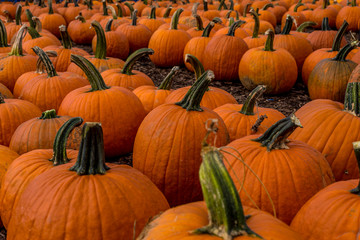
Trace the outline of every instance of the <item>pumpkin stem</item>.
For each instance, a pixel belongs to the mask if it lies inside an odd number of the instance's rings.
[[[59,25],[59,29],[62,41],[62,46],[66,49],[72,49],[72,46],[70,37],[67,31],[67,29],[65,25],[61,25],[60,27]]]
[[[330,28],[329,21],[328,17],[324,17],[322,21],[322,23],[321,30],[324,31],[331,31],[332,29]],[[323,0],[326,1],[328,0]]]
[[[345,95],[344,106],[344,110],[356,116],[360,116],[360,79],[356,81],[354,81],[348,82],[346,91]]]
[[[291,34],[290,33],[293,23],[293,17],[291,15],[287,15],[286,20],[286,22],[282,31],[280,34],[285,35]]]
[[[124,5],[129,8],[130,14],[131,17],[134,10],[133,6],[128,2],[125,2]]]
[[[8,43],[7,42],[7,33],[6,28],[3,22],[3,20],[2,22],[0,18],[0,47],[9,47]]]
[[[233,17],[230,17],[228,21],[229,21],[229,22],[228,26],[231,27],[235,21]]]
[[[166,90],[170,90],[171,88],[172,82],[175,75],[179,70],[181,68],[178,66],[174,66],[168,74],[161,83],[159,87],[157,88],[159,89]]]
[[[83,17],[81,12],[79,12],[79,15],[75,17],[75,20],[78,20],[82,22],[82,23],[86,23],[86,19]]]
[[[90,83],[91,87],[91,91],[89,92],[109,89],[110,87],[106,85],[100,73],[96,68],[90,61],[83,57],[79,55],[76,55],[72,54],[71,57],[71,62],[75,63],[78,67],[80,67],[87,77]]]
[[[177,10],[176,11],[172,17],[170,27],[170,29],[172,29],[176,30],[178,25],[179,18],[181,13],[184,11],[183,8],[180,8]]]
[[[250,13],[253,17],[255,23],[253,33],[252,38],[258,38],[260,23],[259,16],[257,12],[252,8],[250,9]]]
[[[203,23],[203,22],[200,16],[196,14],[197,15],[192,16],[196,19],[196,30],[198,31],[202,31],[204,30]]]
[[[107,9],[108,11],[107,6],[106,0],[104,0],[102,1],[103,9],[103,16],[108,16],[109,15]]]
[[[192,8],[192,14],[193,16],[197,14],[197,10],[200,3],[198,2],[194,3],[194,4]]]
[[[302,0],[298,0],[300,1],[295,5],[294,10],[294,12],[297,12],[299,7],[301,6],[305,6],[304,5],[302,2]]]
[[[360,141],[359,141],[351,143],[353,144],[353,146],[354,152],[356,157],[359,169],[359,173],[360,171]],[[351,193],[355,194],[360,195],[360,179],[358,185],[355,189],[350,190],[350,194]]]
[[[357,5],[356,0],[352,0],[351,3],[351,7],[356,7]]]
[[[33,18],[33,15],[29,9],[26,9],[25,12],[26,15],[30,26],[31,28],[35,28],[36,26],[36,25],[32,18]]]
[[[168,6],[163,16],[163,18],[169,18],[170,12],[171,12],[172,8],[171,6]]]
[[[23,39],[25,36],[28,29],[28,27],[24,24],[19,30],[16,35],[15,40],[13,44],[11,52],[10,51],[9,56],[23,56],[23,52],[22,45]]]
[[[117,19],[118,17],[114,8],[115,7],[109,6],[107,6],[107,9],[111,11],[111,14],[113,19]]]
[[[267,3],[269,4],[264,5],[262,9],[260,10],[266,10],[271,7],[273,7],[275,6],[271,3]]]
[[[209,36],[211,32],[211,31],[215,25],[215,24],[212,20],[205,28],[203,31],[202,36],[203,37],[209,37]]]
[[[95,53],[95,58],[102,59],[106,59],[106,49],[107,47],[105,35],[104,31],[100,24],[100,23],[95,20],[91,22],[91,26],[94,27],[95,31],[96,31],[97,41]]]
[[[241,25],[245,23],[245,21],[239,20],[235,22],[231,25],[227,34],[229,36],[235,36],[235,30],[241,26]]]
[[[149,16],[149,19],[156,19],[156,7],[154,6],[152,6],[151,9]]]
[[[304,32],[306,28],[316,26],[317,24],[317,23],[310,21],[308,21],[303,23],[295,30],[298,32]]]
[[[207,0],[203,0],[203,10],[204,12],[208,11],[208,5]],[[219,7],[222,5],[220,0],[220,4]]]
[[[39,18],[38,17],[34,17],[32,18],[35,24],[35,29],[39,34],[42,30],[42,24]]]
[[[52,0],[48,0],[48,5],[49,9],[48,14],[54,14],[53,8],[52,5]]]
[[[233,0],[229,0],[230,4],[229,9],[233,11],[234,9],[234,1]]]
[[[291,115],[277,122],[269,128],[268,129],[263,135],[258,138],[251,140],[261,143],[261,146],[265,146],[266,147],[268,152],[269,152],[274,149],[288,149],[287,144],[286,146],[287,138],[297,127],[303,128],[298,118],[293,114],[291,114]]]
[[[110,169],[105,163],[105,153],[104,148],[103,133],[102,128],[100,123],[92,122],[86,122],[83,127],[82,132],[82,140],[80,145],[79,154],[76,162],[74,166],[69,169],[71,171],[76,171],[78,175],[93,175],[100,174],[102,175],[106,173],[106,170]]]
[[[248,3],[248,5],[247,3],[243,11],[243,17],[246,17],[246,15],[249,11],[249,9],[252,3]]]
[[[20,4],[19,3],[16,9],[15,15],[15,19],[16,25],[22,25],[21,19],[22,5]]]
[[[354,41],[350,43],[349,43],[341,49],[333,59],[333,60],[338,61],[346,61],[346,58],[349,53],[355,48],[356,48],[358,43],[359,43],[358,41]]]
[[[114,20],[114,19],[111,18],[111,20],[110,18],[106,24],[105,28],[105,32],[110,32],[111,31],[111,27]]]
[[[268,29],[265,33],[266,36],[267,34],[267,39],[265,44],[264,51],[275,51],[275,49],[273,47],[274,40],[275,34],[273,30],[272,29]]]
[[[123,11],[121,5],[117,3],[116,6],[118,10],[118,15],[116,16],[122,18],[123,16]]]
[[[132,13],[131,19],[132,17],[132,23],[131,24],[132,26],[136,26],[137,22],[137,14],[138,10],[136,8]]]
[[[223,161],[223,157],[220,151],[216,147],[207,145],[207,137],[211,134],[217,132],[217,119],[214,119],[210,127],[202,144],[201,154],[202,160],[199,171],[199,178],[205,202],[207,206],[209,217],[209,224],[201,228],[194,230],[191,234],[208,234],[217,236],[225,240],[231,240],[238,236],[249,236],[263,239],[248,227],[246,223],[247,218],[244,213],[243,207],[237,190],[233,182],[231,177],[226,168]]]
[[[345,19],[342,25],[339,29],[335,37],[333,43],[331,52],[332,51],[340,51],[341,45],[341,41],[344,36],[349,24]]]
[[[122,74],[133,75],[134,75],[132,72],[135,62],[142,57],[147,56],[145,55],[150,55],[154,54],[154,50],[147,48],[142,48],[132,53],[127,59],[122,70],[121,71]]]
[[[33,39],[40,38],[41,36],[38,31],[34,28],[29,27],[27,30],[28,30],[28,32],[32,38]],[[34,16],[33,19],[35,18]]]
[[[255,115],[254,112],[255,105],[258,99],[266,90],[266,86],[264,85],[260,85],[253,89],[252,91],[247,98],[240,111],[240,113],[244,114],[245,115]]]
[[[5,103],[5,99],[4,95],[0,92],[0,104],[1,104]]]
[[[43,63],[46,69],[47,75],[48,73],[48,78],[54,77],[58,75],[53,64],[48,56],[42,49],[37,46],[36,46],[32,48],[33,50],[39,57]]]
[[[325,9],[327,8],[330,3],[329,4],[329,0],[323,0],[322,8]]]
[[[207,90],[210,83],[214,78],[214,73],[210,70],[206,70],[201,76],[191,87],[181,101],[176,103],[175,104],[180,106],[188,111],[198,111],[200,112],[204,110],[200,107],[200,103],[203,97],[203,96]]]
[[[45,120],[43,119],[51,119],[60,117],[56,115],[56,110],[54,109],[50,109],[52,110],[48,110],[42,113],[41,117],[39,119]]]
[[[192,67],[195,73],[195,80],[199,79],[204,72],[205,72],[204,68],[202,64],[199,60],[199,59],[195,57],[196,56],[190,54],[186,54],[185,57],[185,62],[190,64]]]
[[[52,161],[54,166],[61,165],[69,162],[69,160],[66,153],[66,145],[68,137],[72,130],[76,127],[82,124],[83,120],[81,117],[76,117],[70,119],[63,124],[58,131],[55,137],[55,138],[53,146],[53,157],[49,160]]]

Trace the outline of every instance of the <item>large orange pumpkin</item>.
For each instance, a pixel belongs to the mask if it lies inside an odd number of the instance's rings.
[[[356,0],[351,0],[351,4],[348,6],[344,6],[338,13],[336,17],[336,25],[339,29],[344,20],[346,20],[349,24],[349,29],[347,29],[351,31],[355,31],[359,30],[359,24],[358,26],[360,10],[360,6],[357,5]]]
[[[41,174],[28,184],[15,207],[8,227],[7,238],[12,239],[64,240],[65,236],[70,236],[76,239],[85,239],[130,240],[137,236],[150,218],[169,208],[169,206],[164,196],[148,178],[133,168],[127,165],[109,164],[105,165],[105,157],[102,131],[100,123],[86,123],[83,129],[81,146],[79,152],[78,158],[75,164],[71,163],[55,167]],[[79,227],[82,231],[76,231]]]

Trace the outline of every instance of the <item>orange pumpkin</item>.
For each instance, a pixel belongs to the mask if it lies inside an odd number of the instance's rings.
[[[315,8],[312,14],[311,21],[316,22],[317,24],[317,28],[320,28],[322,22],[325,17],[327,17],[329,21],[329,26],[332,28],[336,28],[336,19],[338,12],[339,11],[335,9],[337,8],[330,7],[330,1],[328,0],[322,0],[322,6]]]
[[[265,45],[266,40],[266,36],[264,35],[260,35],[259,37],[259,32],[260,22],[258,14],[252,8],[250,11],[254,19],[254,23],[253,32],[252,36],[250,36],[243,38],[249,48],[249,49],[259,47]],[[265,32],[267,30],[266,28]]]
[[[93,38],[96,34],[94,30],[91,26],[91,20],[87,20],[82,16],[81,11],[78,16],[74,20],[69,23],[68,30],[70,38],[76,43],[79,44],[87,44],[91,43]]]
[[[148,18],[144,18],[139,20],[139,23],[147,27],[152,33],[153,34],[161,25],[165,23],[166,22],[161,19],[157,19],[156,16],[156,7],[152,5],[150,14]]]
[[[66,25],[66,21],[63,16],[57,13],[54,13],[52,6],[52,0],[48,0],[48,5],[49,9],[48,13],[44,13],[40,15],[39,14],[39,18],[42,23],[43,28],[48,30],[58,38],[60,38],[60,35],[59,26],[64,25]]]
[[[352,0],[351,3],[352,4],[348,6],[344,6],[338,13],[336,19],[336,27],[339,29],[345,19],[349,24],[349,26],[348,30],[351,31],[355,31],[359,30],[359,24],[358,26],[360,11],[360,6],[357,6],[356,0]]]
[[[291,30],[294,30],[304,22],[307,20],[306,18],[299,9],[301,7],[305,5],[302,2],[302,0],[299,0],[297,4],[295,6],[293,10],[290,10],[283,15],[281,23],[281,28],[283,28],[285,27],[288,16],[291,16],[294,21],[295,24],[291,26]]]

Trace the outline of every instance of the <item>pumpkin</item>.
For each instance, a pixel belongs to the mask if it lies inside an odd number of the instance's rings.
[[[108,11],[107,4],[106,0],[102,0],[101,3],[102,1],[102,7],[101,7],[102,9],[98,11],[90,17],[90,20],[100,22],[104,19],[105,19],[109,17]]]
[[[309,76],[308,85],[309,94],[311,99],[330,99],[341,102],[344,100],[346,88],[350,75],[357,65],[356,63],[350,60],[346,60],[347,55],[357,46],[357,42],[352,42],[347,45],[340,50],[334,58],[330,59],[330,58],[321,60],[315,67]]]
[[[81,11],[78,16],[74,20],[69,23],[68,28],[69,35],[70,37],[75,43],[80,44],[87,44],[91,43],[93,38],[96,34],[93,28],[91,28],[91,20],[87,20],[82,16]]]
[[[262,133],[264,132],[275,123],[285,117],[282,113],[276,110],[271,108],[257,107],[255,109],[255,105],[258,99],[266,89],[266,85],[259,85],[251,92],[244,103],[245,104],[225,104],[219,107],[214,109],[214,110],[224,121],[229,133],[230,141],[232,141],[245,136],[257,133]]]
[[[56,71],[61,72],[66,72],[67,69],[71,62],[70,60],[70,56],[71,54],[75,54],[84,56],[89,54],[87,52],[79,48],[73,48],[71,42],[66,26],[62,25],[59,28],[62,41],[62,46],[48,46],[44,48],[44,51],[53,51],[58,55],[54,58],[52,58],[52,62],[54,66]]]
[[[106,47],[106,52],[107,56],[115,58],[124,59],[126,59],[129,54],[130,50],[130,46],[128,37],[123,33],[119,31],[111,31],[111,27],[113,23],[113,19],[109,19],[107,24],[106,25],[105,29]],[[96,51],[97,43],[97,36],[94,36],[93,40],[92,41],[92,47],[94,53]]]
[[[60,38],[59,26],[64,25],[66,25],[66,21],[63,16],[57,13],[54,13],[52,6],[52,0],[48,0],[48,3],[49,9],[48,13],[44,13],[40,15],[39,14],[39,18],[42,23],[43,28],[48,30],[57,37]]]
[[[195,17],[196,21],[196,27],[192,28],[186,31],[190,34],[191,38],[198,37],[200,37],[202,34],[204,30],[203,23],[203,22],[200,16],[198,15],[193,16]]]
[[[104,145],[101,126],[99,123],[86,123],[83,128],[82,141],[77,160],[75,164],[71,163],[55,167],[43,173],[28,184],[15,207],[8,228],[8,239],[34,239],[43,240],[47,239],[60,240],[69,234],[78,239],[85,239],[89,237],[96,239],[132,239],[137,236],[150,218],[167,209],[169,206],[165,198],[152,182],[145,176],[138,171],[127,165],[105,164]],[[72,231],[80,226],[83,231]],[[68,222],[69,217],[77,220]],[[16,230],[19,225],[23,230]],[[133,229],[136,221],[136,230]],[[68,185],[65,189],[63,184]],[[41,224],[32,225],[36,222]],[[30,214],[32,211],[37,214]],[[49,223],[48,219],[53,219]],[[22,219],[20,223],[18,218]]]
[[[245,42],[241,39],[234,36],[235,29],[239,27],[242,21],[236,21],[230,28],[227,35],[214,36],[209,42],[206,47],[204,53],[204,68],[214,71],[215,76],[215,80],[226,81],[233,81],[238,79],[238,65],[244,53],[249,49]]]
[[[360,116],[359,101],[360,97],[359,84],[359,79],[353,78],[348,84],[345,96],[345,105],[338,102],[327,99],[320,99],[314,100],[306,104],[295,113],[302,121],[304,128],[295,130],[290,138],[302,141],[312,146],[322,153],[326,158],[330,165],[334,174],[336,181],[359,178],[359,174],[356,170],[356,159],[352,147],[352,142],[357,141],[360,137]]]
[[[216,17],[220,17],[220,15],[219,11],[213,9],[209,9],[208,7],[208,3],[207,0],[204,0],[203,3],[203,11],[199,12],[199,14],[203,17],[209,19],[207,20],[211,20]]]
[[[209,87],[202,98],[200,105],[206,107],[210,109],[214,109],[225,104],[229,103],[236,104],[237,102],[235,98],[229,93],[219,88],[213,87]],[[185,61],[191,65],[195,72],[195,81],[197,81],[204,72],[204,68],[200,61],[196,57],[189,54],[185,56]],[[175,103],[181,101],[187,93],[191,86],[186,86],[188,87],[183,87],[178,89],[174,91],[166,98],[165,103]]]
[[[34,71],[36,68],[36,57],[31,55],[23,54],[22,40],[26,32],[27,28],[24,24],[19,31],[17,35],[13,45],[10,53],[6,53],[0,56],[0,65],[2,70],[0,72],[0,83],[4,84],[12,92],[16,81],[22,74],[30,71]],[[16,71],[13,70],[16,69]]]
[[[290,31],[291,34],[295,34],[295,35],[297,34],[302,37],[306,38],[308,37],[310,33],[309,32],[305,32],[306,29],[310,27],[314,27],[316,24],[317,23],[310,21],[308,21],[303,23],[295,30],[297,31]]]
[[[201,200],[202,197],[198,180],[198,173],[201,162],[200,152],[201,148],[200,143],[206,132],[203,127],[204,123],[210,118],[218,118],[219,124],[216,141],[216,145],[220,146],[224,144],[228,141],[228,134],[224,123],[218,115],[208,108],[200,107],[200,102],[210,82],[214,77],[212,73],[208,70],[203,73],[199,80],[195,82],[181,102],[160,105],[149,113],[142,122],[137,133],[134,145],[133,158],[133,164],[134,168],[142,172],[152,180],[164,194],[171,206],[175,206],[193,201]]]
[[[53,109],[58,110],[63,99],[69,92],[76,89],[87,85],[86,79],[76,74],[69,72],[65,72],[57,73],[52,63],[49,58],[46,54],[42,49],[38,47],[33,47],[35,53],[41,58],[44,65],[46,69],[47,75],[40,75],[30,80],[25,84],[20,92],[19,97],[21,99],[27,100],[33,103],[39,107],[43,111],[49,109]]]
[[[272,5],[274,6],[270,8],[268,8],[269,13],[270,12],[271,12],[275,15],[277,22],[277,24],[281,24],[282,16],[287,12],[287,8],[281,5],[280,6],[281,2],[282,1],[278,2]]]
[[[351,59],[352,61],[358,64],[360,64],[360,51],[359,51],[353,55]]]
[[[161,19],[157,19],[156,16],[156,8],[157,7],[153,6],[151,7],[151,11],[148,18],[144,18],[139,20],[139,23],[147,27],[152,33],[153,34],[161,25],[165,23],[166,22]]]
[[[154,52],[152,49],[144,48],[136,51],[129,56],[124,65],[122,69],[120,68],[116,68],[107,70],[101,73],[105,83],[110,86],[117,86],[126,88],[132,91],[133,90],[140,86],[147,85],[154,86],[152,79],[145,74],[139,71],[133,69],[135,62],[142,57],[153,54]]]
[[[203,142],[201,152],[202,161],[199,172],[202,190],[205,202],[195,202],[169,209],[153,220],[145,227],[138,240],[146,240],[155,239],[159,240],[196,239],[208,240],[213,239],[232,239],[236,240],[257,238],[264,239],[299,239],[303,238],[292,230],[282,222],[266,213],[249,207],[243,206],[238,193],[231,178],[224,165],[222,153],[215,147]],[[216,131],[214,127],[210,130]],[[252,217],[247,218],[245,214]]]
[[[331,29],[332,28],[336,28],[336,19],[338,12],[339,11],[332,7],[330,7],[330,1],[328,0],[323,0],[322,2],[322,6],[320,6],[314,9],[311,19],[311,21],[313,21],[317,23],[317,28],[321,28],[320,27],[324,18],[328,18],[328,23]],[[341,26],[340,24],[339,27]]]
[[[347,6],[344,6],[338,13],[336,17],[336,27],[339,29],[345,19],[349,24],[348,30],[351,31],[355,31],[359,30],[359,26],[358,26],[360,11],[360,6],[357,6],[356,0],[351,0],[351,5]]]
[[[111,6],[107,6],[108,10],[112,11],[111,12],[112,17],[110,18],[106,18],[102,20],[101,19],[100,25],[105,29],[110,19],[112,19],[112,23],[106,31],[115,31],[120,25],[130,22],[122,17],[122,10],[119,4],[117,4],[118,8],[117,6],[119,17],[116,13],[116,10]]]
[[[113,86],[106,86],[102,77],[94,65],[88,60],[83,57],[76,55],[72,55],[71,59],[84,71],[89,81],[91,86],[87,86],[74,90],[67,95],[62,102],[58,111],[60,115],[76,116],[80,116],[86,121],[97,121],[101,122],[103,128],[104,134],[105,151],[107,156],[117,156],[131,152],[135,138],[136,133],[141,122],[146,114],[144,109],[139,99],[129,90],[121,87]],[[96,115],[93,110],[96,105]]]
[[[249,30],[251,33],[251,30],[247,29],[241,28],[241,26],[246,22],[240,22],[239,27],[238,26],[235,30],[234,36],[243,39],[249,36],[251,35],[246,31]],[[231,27],[234,23],[234,18],[230,17],[228,23],[229,21],[228,27],[223,27],[216,31],[214,35],[215,36],[223,35],[227,35]],[[216,30],[215,28],[214,30]]]
[[[250,36],[243,38],[243,39],[249,48],[249,49],[259,47],[265,45],[266,40],[266,36],[264,35],[260,35],[259,37],[259,30],[260,24],[259,15],[252,9],[251,8],[250,13],[254,19],[254,23],[253,32],[252,36]]]
[[[107,57],[107,45],[105,33],[101,26],[100,26],[99,22],[95,21],[91,22],[91,26],[95,29],[97,37],[96,44],[95,54],[94,56],[90,55],[86,55],[85,58],[87,58],[96,68],[99,72],[102,72],[106,70],[116,68],[120,65],[121,67],[125,64],[124,63],[121,59]],[[75,63],[71,63],[67,69],[69,72],[73,72],[85,77],[86,75]]]
[[[359,231],[359,203],[360,185],[359,180],[353,180],[341,181],[330,185],[320,191],[309,200],[299,211],[291,223],[291,228],[300,233],[307,239],[312,240],[338,239],[342,238],[347,239],[357,239],[356,233]],[[354,142],[353,145],[358,164],[360,163],[360,142]],[[329,219],[335,217],[336,217],[336,221],[329,221]]]
[[[183,55],[184,49],[187,43],[191,38],[189,34],[186,32],[177,28],[178,24],[178,20],[180,15],[183,11],[181,8],[176,11],[171,20],[170,29],[159,29],[153,33],[151,37],[149,43],[147,47],[154,50],[154,54],[150,56],[151,61],[158,67],[168,67],[179,66],[183,65]]]
[[[73,118],[65,122],[58,131],[51,149],[37,149],[24,154],[14,160],[5,175],[2,182],[0,194],[0,200],[1,204],[0,208],[1,218],[5,227],[8,227],[10,221],[13,216],[13,211],[26,187],[33,179],[42,173],[56,166],[64,164],[76,158],[78,154],[78,151],[72,150],[66,150],[67,139],[70,133],[75,127],[80,125],[83,121],[81,118],[77,117],[78,118]]]
[[[1,158],[0,165],[0,182],[2,182],[2,180],[7,170],[12,162],[18,157],[19,157],[19,153],[18,155],[15,151],[13,151],[8,147],[1,145],[0,146],[0,160]]]
[[[258,30],[260,34],[264,34],[268,29],[270,29],[274,30],[274,28],[272,24],[270,22],[262,20],[259,19],[259,28]],[[247,29],[251,29],[249,30],[254,31],[255,25],[256,24],[255,21],[250,21],[246,23],[245,23],[243,27],[243,28]],[[255,13],[255,11],[252,7],[250,10],[250,13]]]
[[[60,116],[56,115],[56,111],[53,109],[43,112],[41,116],[29,120],[23,123],[18,127],[11,138],[10,144],[9,146],[11,150],[16,152],[21,155],[27,152],[37,149],[48,149],[52,148],[56,134],[57,132],[64,123],[72,117],[66,116]],[[79,128],[74,130],[74,134],[69,137],[73,140],[69,141],[67,146],[72,149],[79,149],[79,140],[77,143],[76,134],[79,134]]]
[[[262,135],[251,135],[236,140],[227,145],[227,153],[223,156],[228,160],[225,164],[233,179],[236,187],[243,189],[240,193],[244,203],[249,206],[257,206],[261,209],[270,213],[276,212],[276,217],[288,224],[289,224],[298,211],[313,195],[326,186],[334,182],[334,177],[330,167],[324,156],[313,148],[306,144],[300,141],[292,140],[286,138],[298,127],[302,127],[298,118],[293,115],[291,115],[274,124]],[[238,160],[239,154],[252,173],[247,172],[249,171],[242,162]]]
[[[0,83],[0,92],[4,97],[5,98],[12,98],[14,97],[10,90],[4,85]]]
[[[299,10],[300,6],[301,7],[305,5],[302,3],[302,0],[299,0],[297,4],[295,6],[293,10],[288,9],[290,10],[284,14],[282,18],[281,24],[281,28],[283,28],[285,27],[288,16],[291,16],[295,24],[291,26],[291,30],[294,30],[304,22],[307,20],[305,16]]]
[[[98,10],[94,5],[92,0],[87,1],[83,2],[85,3],[87,8],[81,11],[78,16],[81,14],[83,15],[81,16],[83,16],[85,20],[89,20],[94,14],[98,13]],[[75,18],[76,20],[76,17]],[[91,23],[91,20],[90,21]]]
[[[265,21],[269,22],[275,28],[277,24],[277,19],[274,13],[268,10],[271,6],[272,8],[274,7],[273,3],[269,3],[265,5],[259,10],[258,11],[259,19]]]
[[[277,94],[289,91],[294,85],[296,81],[298,71],[295,59],[293,57],[288,51],[282,48],[274,49],[274,33],[270,28],[266,33],[268,36],[264,47],[260,47],[251,49],[244,54],[239,64],[239,72],[238,72],[240,80],[245,87],[250,90],[254,89],[257,85],[267,85],[266,93],[273,94]]]
[[[165,103],[165,101],[168,95],[173,91],[171,88],[172,83],[174,75],[178,72],[179,68],[180,67],[176,66],[171,69],[171,70],[163,80],[159,86],[160,87],[157,87],[149,85],[144,85],[140,86],[133,90],[133,93],[139,98],[143,105],[146,112],[147,114],[155,108]]]

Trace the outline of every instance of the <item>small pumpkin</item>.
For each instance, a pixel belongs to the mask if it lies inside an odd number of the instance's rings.
[[[63,16],[57,13],[54,13],[52,6],[52,0],[48,0],[48,5],[49,9],[48,13],[44,13],[40,15],[39,14],[39,18],[42,23],[43,28],[48,30],[58,38],[60,38],[59,26],[64,25],[66,25],[66,21]]]
[[[153,34],[161,25],[165,23],[166,22],[161,19],[157,19],[156,16],[156,7],[152,5],[150,14],[148,18],[144,18],[139,20],[139,23],[147,27],[152,33]]]
[[[70,37],[75,43],[80,44],[89,44],[93,41],[92,40],[96,33],[95,32],[93,28],[91,28],[91,20],[87,20],[82,16],[81,11],[78,16],[74,20],[69,23],[68,28],[69,35]]]

